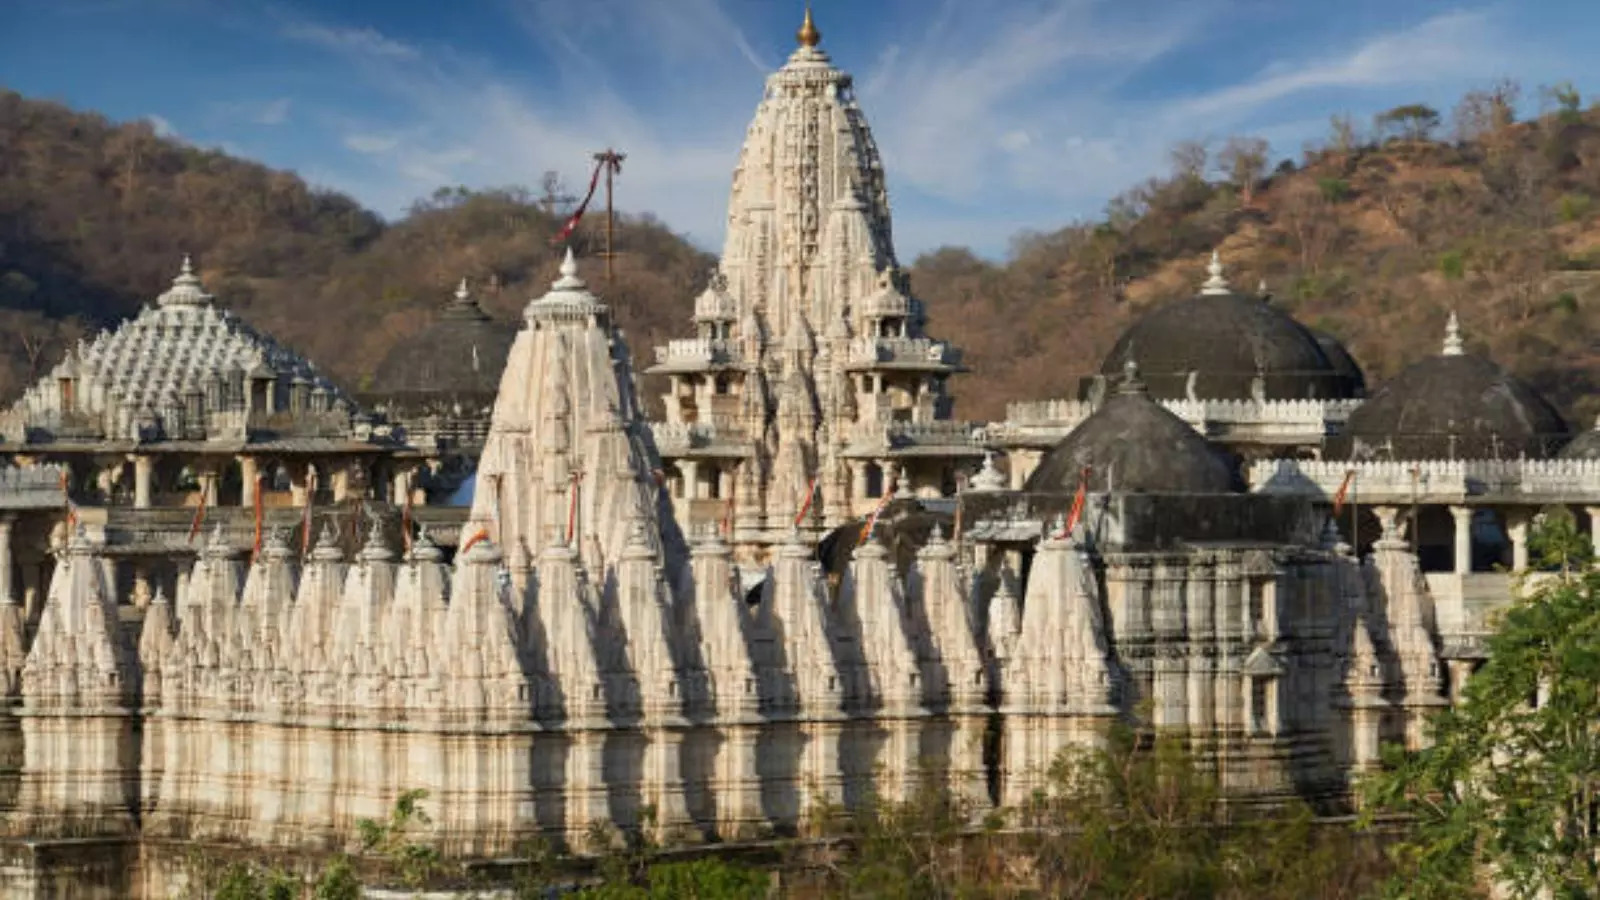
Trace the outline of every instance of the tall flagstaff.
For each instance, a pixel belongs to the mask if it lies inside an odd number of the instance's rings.
[[[609,284],[614,278],[613,260],[614,256],[614,223],[613,180],[614,176],[620,174],[622,162],[626,159],[626,155],[609,148],[593,155],[597,165],[597,170],[603,170],[605,175],[606,205],[606,243],[604,255],[606,266],[606,277]]]

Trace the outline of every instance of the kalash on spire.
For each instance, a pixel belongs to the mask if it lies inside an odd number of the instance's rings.
[[[884,168],[875,141],[855,97],[852,77],[832,65],[808,3],[795,48],[781,68],[768,77],[732,178],[724,251],[693,311],[696,337],[657,348],[653,373],[669,376],[665,423],[654,430],[679,519],[695,531],[719,527],[749,558],[798,531],[810,539],[871,514],[885,494],[928,497],[952,493],[960,470],[978,467],[984,456],[972,426],[951,421],[947,377],[962,370],[959,351],[924,335],[925,314],[895,256]]]

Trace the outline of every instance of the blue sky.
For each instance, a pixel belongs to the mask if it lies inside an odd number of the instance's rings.
[[[0,85],[124,119],[148,118],[173,135],[290,169],[393,216],[439,185],[536,185],[544,169],[557,169],[575,187],[585,179],[590,152],[612,144],[630,155],[617,191],[622,209],[653,212],[709,249],[719,249],[731,168],[765,76],[792,49],[801,0],[72,0],[0,0]],[[1016,232],[1049,229],[1099,213],[1109,197],[1164,169],[1173,142],[1250,134],[1268,138],[1278,159],[1325,135],[1330,114],[1369,115],[1402,102],[1427,102],[1447,112],[1463,92],[1509,75],[1524,84],[1524,108],[1535,112],[1539,85],[1565,81],[1600,92],[1600,3],[1581,0],[1338,0],[816,0],[824,48],[855,78],[888,168],[897,240],[902,258],[951,242],[1000,258]]]

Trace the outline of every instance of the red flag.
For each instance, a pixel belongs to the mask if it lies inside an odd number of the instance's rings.
[[[862,530],[858,538],[857,547],[869,540],[875,530],[876,524],[882,512],[893,497],[894,492],[886,485],[881,497]]]
[[[1347,470],[1345,476],[1335,494],[1333,500],[1333,511],[1334,515],[1338,515],[1342,509],[1355,476],[1356,470],[1353,468]]]
[[[306,487],[305,504],[303,510],[302,535],[302,559],[310,552],[313,517],[313,502],[315,491],[315,469],[308,469],[306,476]]]
[[[1081,470],[1079,481],[1068,517],[1059,538],[1064,539],[1069,536],[1081,517],[1085,503],[1091,468],[1086,466]]]
[[[202,481],[199,499],[188,536],[188,543],[192,545],[204,522],[207,502],[208,487],[206,482]]]
[[[795,517],[794,523],[797,528],[800,525],[810,510],[814,501],[820,476],[814,476],[809,482],[804,500]]]
[[[412,513],[412,492],[410,488],[410,479],[408,475],[405,479],[405,494],[401,514],[401,534],[404,550],[408,555],[412,549],[411,517]]]
[[[575,532],[578,507],[579,487],[582,477],[582,471],[574,471],[571,475],[569,494],[569,512],[566,530],[566,542],[570,545],[573,540]]]
[[[489,534],[486,527],[480,527],[463,545],[460,552],[460,556],[464,557],[476,544],[488,538]]]
[[[605,160],[600,160],[596,165],[591,177],[591,181],[585,196],[580,204],[569,218],[560,231],[551,240],[551,245],[559,245],[565,242],[576,229],[596,191],[600,175],[605,165]],[[620,164],[616,168],[620,172]]]
[[[62,469],[59,480],[64,500],[66,512],[66,524],[69,536],[77,523],[78,517],[78,509],[70,496],[68,473],[66,469]]]
[[[253,496],[254,516],[254,538],[252,556],[252,565],[258,559],[262,548],[263,530],[263,476],[257,475],[255,479],[255,487]]]

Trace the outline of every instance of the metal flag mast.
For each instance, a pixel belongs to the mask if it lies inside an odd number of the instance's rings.
[[[606,241],[604,253],[607,283],[611,283],[614,277],[613,261],[614,257],[614,230],[613,179],[615,175],[620,174],[622,162],[626,160],[626,155],[610,148],[593,156],[599,169],[603,169],[605,176],[606,204]]]

